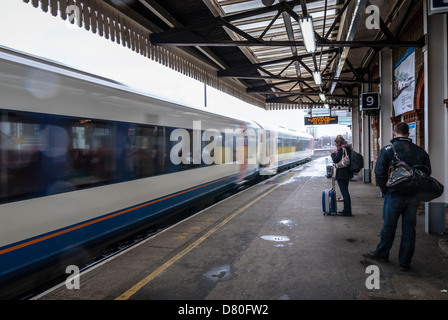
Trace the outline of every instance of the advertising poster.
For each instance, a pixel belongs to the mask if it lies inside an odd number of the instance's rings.
[[[414,109],[414,102],[415,80],[415,48],[409,48],[401,58],[395,65],[395,75],[393,101],[395,116],[397,116]]]
[[[416,138],[416,123],[414,122],[410,123],[408,123],[409,131],[409,138],[413,140],[411,141],[415,144],[417,143]]]

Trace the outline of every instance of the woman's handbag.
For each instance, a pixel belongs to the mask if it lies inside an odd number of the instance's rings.
[[[334,166],[337,168],[341,168],[348,167],[350,164],[350,158],[348,154],[347,153],[346,149],[343,147],[342,146],[343,151],[343,155],[341,160]]]
[[[400,160],[393,145],[392,146],[394,153],[394,159],[389,168],[388,180],[386,184],[387,188],[392,188],[401,193],[405,193],[420,198],[422,201],[427,202],[439,197],[443,194],[444,186],[434,178],[429,176],[417,167],[419,166],[412,167]]]

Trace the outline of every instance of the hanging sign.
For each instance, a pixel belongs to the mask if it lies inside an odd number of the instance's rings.
[[[446,0],[428,0],[428,13],[429,15],[441,13],[447,13],[448,11],[448,1]]]
[[[378,92],[373,92],[369,93],[362,93],[361,96],[361,109],[362,111],[371,110],[376,110],[380,109],[380,96]]]
[[[338,124],[338,116],[319,116],[317,117],[305,117],[305,125],[315,125],[334,124]]]

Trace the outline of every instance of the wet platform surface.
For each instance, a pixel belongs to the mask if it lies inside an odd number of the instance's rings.
[[[446,235],[425,234],[425,214],[418,215],[416,250],[410,272],[400,271],[398,263],[398,248],[401,232],[399,226],[388,264],[366,259],[362,254],[375,248],[379,240],[383,200],[377,187],[359,180],[350,182],[349,190],[352,198],[353,217],[323,216],[321,205],[321,191],[331,186],[331,180],[325,178],[325,158],[320,158],[288,171],[241,192],[205,210],[141,243],[136,247],[89,271],[80,275],[80,289],[68,289],[64,284],[37,299],[44,300],[97,300],[121,299],[127,300],[273,300],[330,299],[334,300],[423,299],[448,300],[448,255],[439,247],[439,240],[446,240]],[[379,289],[368,289],[366,284],[371,273],[366,273],[366,267],[376,265],[379,269]],[[339,202],[340,211],[343,205]]]

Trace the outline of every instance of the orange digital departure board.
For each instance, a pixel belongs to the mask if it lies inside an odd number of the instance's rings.
[[[317,117],[305,117],[305,125],[315,125],[334,124],[338,124],[338,116],[319,116]]]

